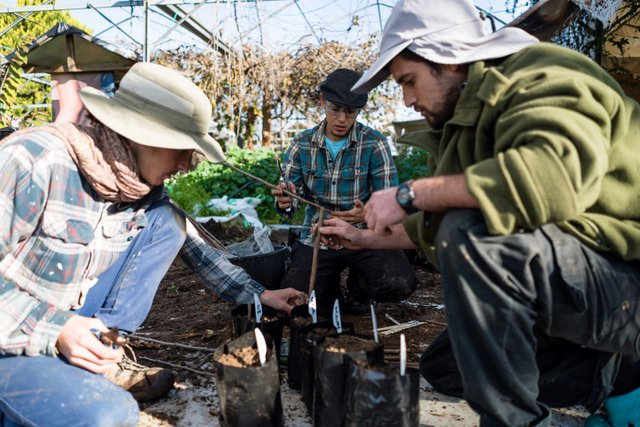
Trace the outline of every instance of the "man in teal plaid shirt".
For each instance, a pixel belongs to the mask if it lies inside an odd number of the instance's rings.
[[[350,88],[361,76],[357,72],[342,68],[330,73],[320,87],[320,106],[325,110],[325,119],[317,126],[297,134],[285,155],[283,167],[283,177],[290,190],[324,207],[328,214],[342,219],[360,228],[365,228],[363,206],[374,191],[396,186],[398,182],[397,173],[386,138],[379,132],[356,121],[357,115],[367,102],[367,94],[352,95]],[[377,301],[399,301],[407,298],[416,288],[415,272],[404,253],[399,250],[352,250],[345,248],[330,250],[323,246],[319,256],[316,289],[319,316],[328,317],[334,301],[339,295],[340,273],[348,268],[360,278],[359,288],[349,291],[359,291]],[[307,291],[309,283],[314,239],[311,229],[318,219],[318,211],[315,206],[307,205],[300,241],[292,247],[292,262],[281,284],[283,288],[289,287]],[[297,207],[290,197],[275,189],[277,211],[284,216],[291,216]]]

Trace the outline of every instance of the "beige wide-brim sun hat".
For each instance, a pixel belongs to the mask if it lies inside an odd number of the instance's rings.
[[[212,109],[208,98],[196,85],[177,71],[152,63],[137,63],[123,76],[118,89],[112,98],[92,87],[81,88],[80,98],[89,112],[99,121],[117,133],[141,145],[172,149],[193,149],[201,153],[211,162],[223,162],[225,157],[220,145],[208,134]]]
[[[370,91],[389,77],[390,73],[387,65],[405,48],[425,59],[438,64],[462,64],[508,56],[540,40],[518,28],[506,27],[491,34],[487,33],[486,27],[473,3],[469,0],[401,0],[395,5],[383,31],[379,57],[350,90],[355,93],[362,93]]]

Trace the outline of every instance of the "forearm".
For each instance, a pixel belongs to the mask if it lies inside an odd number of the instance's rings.
[[[413,249],[416,247],[409,237],[403,225],[396,224],[388,227],[385,233],[377,233],[370,229],[359,229],[352,227],[347,228],[345,234],[338,232],[339,229],[331,226],[327,227],[323,227],[323,234],[330,235],[334,233],[340,234],[343,242],[346,247],[350,247],[354,244],[354,248],[369,249]],[[331,220],[326,222],[333,224]]]
[[[451,175],[425,178],[416,180],[412,183],[412,187],[415,194],[415,198],[413,204],[418,210],[437,212],[442,212],[452,208],[479,208],[477,200],[468,192],[464,174]]]
[[[262,294],[264,289],[260,284],[251,278],[247,272],[229,261],[227,254],[208,245],[197,233],[194,227],[187,220],[187,238],[180,252],[182,260],[199,275],[207,286],[227,302],[242,304],[253,302],[253,294]]]
[[[415,245],[411,240],[408,235],[405,228],[399,223],[388,228],[387,232],[383,234],[376,233],[371,230],[363,230],[366,234],[364,247],[372,249],[415,249]]]

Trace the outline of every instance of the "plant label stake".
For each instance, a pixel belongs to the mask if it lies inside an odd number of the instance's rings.
[[[405,375],[406,367],[406,360],[407,356],[406,351],[406,344],[405,335],[401,333],[400,338],[400,375],[403,376]]]
[[[258,296],[257,294],[254,294],[255,313],[256,319],[256,324],[257,324],[261,323],[261,319],[263,312],[262,306]]]
[[[379,342],[377,320],[375,312],[374,306],[371,302],[370,307],[371,315],[372,319],[373,333],[375,343]]]
[[[333,310],[333,323],[339,335],[340,334],[342,333],[341,317],[340,315],[339,302],[337,298],[334,303]]]
[[[254,330],[258,352],[260,363],[262,367],[266,362],[267,347],[265,339],[260,329],[256,328]]]
[[[317,323],[317,304],[316,299],[315,290],[312,290],[309,297],[308,309],[312,319],[312,323]]]

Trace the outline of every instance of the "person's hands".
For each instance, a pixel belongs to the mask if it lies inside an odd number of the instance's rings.
[[[348,211],[335,211],[331,212],[331,216],[338,218],[347,222],[353,224],[364,222],[365,218],[364,213],[364,205],[360,200],[356,200],[354,206],[355,207]]]
[[[288,313],[295,307],[306,303],[308,298],[305,293],[292,288],[284,288],[286,289],[272,290],[265,290],[260,296],[260,300],[262,304],[269,306],[280,311],[284,311]]]
[[[276,197],[277,205],[279,209],[284,210],[292,206],[292,198],[281,190],[272,189],[270,193]],[[290,182],[286,183],[288,184],[282,183],[277,186],[283,189],[287,189],[287,185],[289,191],[295,194],[296,193],[296,189],[294,184]]]
[[[123,351],[122,347],[115,349],[105,346],[90,330],[95,329],[101,332],[108,332],[108,328],[99,319],[86,317],[75,315],[68,320],[63,327],[57,341],[57,347],[60,353],[72,364],[95,373],[104,373],[121,359],[123,355]],[[124,339],[119,337],[120,342],[115,343],[119,345],[124,344]]]
[[[388,233],[388,227],[401,221],[407,216],[406,212],[397,203],[396,198],[397,186],[379,191],[373,193],[370,199],[364,208],[365,215],[365,219],[368,228],[380,234]]]
[[[333,249],[339,249],[343,247],[350,249],[363,249],[363,241],[364,233],[368,230],[358,229],[347,222],[337,218],[324,219],[322,226],[318,229],[322,243]]]

